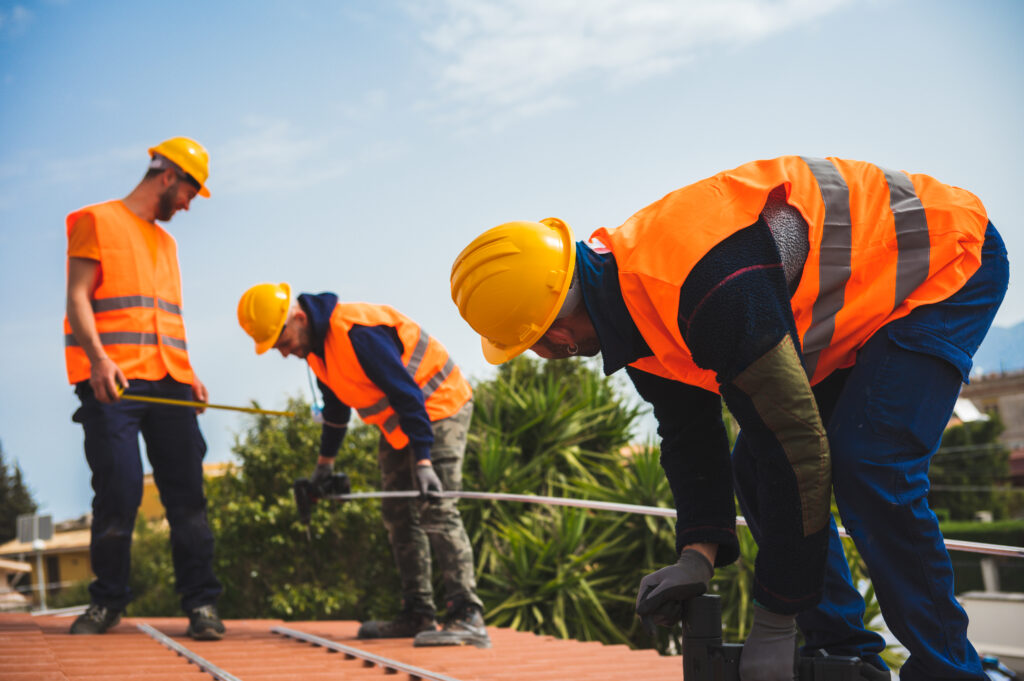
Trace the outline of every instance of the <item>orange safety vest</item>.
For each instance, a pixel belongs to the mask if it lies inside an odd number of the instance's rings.
[[[152,253],[138,225],[141,220],[119,201],[111,201],[82,208],[68,215],[66,221],[68,236],[79,217],[87,213],[93,215],[100,257],[101,281],[92,296],[92,307],[100,340],[107,354],[129,379],[159,380],[168,374],[181,383],[192,384],[194,376],[188,357],[185,330],[181,309],[182,297],[176,243],[172,236],[156,224],[157,248],[155,267]],[[90,361],[74,336],[66,316],[64,322],[66,364],[69,382],[73,384],[90,378]]]
[[[403,346],[402,361],[407,371],[423,392],[428,419],[432,422],[453,416],[472,398],[472,389],[442,344],[424,331],[414,322],[389,306],[363,303],[338,303],[333,312],[324,345],[324,359],[313,353],[307,354],[307,361],[316,376],[331,389],[341,401],[354,408],[364,422],[377,425],[390,445],[397,450],[408,446],[409,439],[399,426],[399,418],[383,391],[367,377],[355,353],[349,334],[352,326],[389,326],[395,329]]]
[[[930,176],[893,171],[860,161],[785,156],[776,159],[752,162],[683,188],[640,210],[617,229],[599,228],[592,236],[611,250],[616,260],[624,303],[654,355],[633,363],[636,368],[718,392],[714,373],[696,366],[678,328],[679,290],[696,263],[719,242],[757,221],[771,190],[783,185],[788,203],[799,211],[808,225],[809,252],[791,304],[810,382],[816,384],[836,370],[854,364],[857,350],[884,324],[904,316],[916,307],[944,300],[962,287],[979,266],[988,217],[979,199],[965,190],[940,183]]]

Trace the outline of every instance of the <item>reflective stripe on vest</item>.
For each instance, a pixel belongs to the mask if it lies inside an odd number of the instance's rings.
[[[415,380],[415,375],[425,355],[431,337],[424,330],[420,329],[420,334],[416,345],[405,368],[408,374]],[[432,376],[428,380],[421,389],[425,400],[439,387],[455,367],[454,361],[449,357],[445,365]],[[363,420],[382,412],[391,407],[389,400],[386,395],[370,406],[362,408],[357,408],[357,412]],[[380,425],[383,430],[390,433],[398,426],[399,420],[397,412],[388,418]]]
[[[182,312],[180,306],[162,299],[149,296],[136,295],[138,296],[125,296],[92,300],[92,308],[95,313],[132,308],[151,308],[155,304],[163,311],[181,316]]]
[[[102,332],[98,334],[101,345],[158,345],[158,335],[151,333],[127,332]],[[163,335],[159,336],[159,343],[182,350],[187,350],[187,344],[184,340]],[[65,347],[81,347],[73,334],[65,334]]]
[[[812,307],[811,324],[803,340],[804,363],[808,377],[813,376],[822,351],[830,345],[835,331],[836,316],[844,305],[846,285],[852,272],[852,229],[849,188],[833,163],[826,159],[802,157],[817,181],[825,207],[825,214],[819,260],[819,293]],[[892,310],[928,278],[931,249],[927,222],[923,206],[910,180],[904,173],[879,167],[888,185],[890,209],[893,213],[898,248],[895,293]]]

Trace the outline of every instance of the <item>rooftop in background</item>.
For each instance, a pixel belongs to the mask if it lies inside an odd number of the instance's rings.
[[[1015,486],[1024,486],[1024,369],[1014,371],[986,374],[972,378],[971,383],[963,387],[960,397],[969,400],[982,412],[996,411],[1007,429],[1000,435],[1000,440],[1010,451],[1011,480]]]

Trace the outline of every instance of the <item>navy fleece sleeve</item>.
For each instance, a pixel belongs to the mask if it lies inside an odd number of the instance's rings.
[[[716,246],[698,262],[681,287],[679,305],[679,329],[698,366],[715,371],[720,384],[728,383],[788,334],[792,335],[796,346],[800,346],[789,302],[789,296],[780,259],[767,226],[759,222],[734,234]]]
[[[754,488],[745,491],[746,503],[755,509],[763,540],[755,564],[754,599],[772,612],[793,614],[814,604],[820,597],[828,535],[829,496],[831,484],[827,438],[799,353],[800,346],[782,267],[767,227],[759,223],[733,234],[703,257],[680,288],[679,327],[697,365],[716,372],[722,397],[742,428],[742,437],[751,455],[740,462],[744,479],[754,480]]]
[[[399,418],[399,424],[408,437],[417,460],[429,460],[433,439],[433,431],[426,409],[422,391],[407,371],[401,360],[402,345],[393,327],[385,326],[368,326],[354,325],[349,334],[356,356],[368,378],[384,392]]]
[[[335,458],[347,431],[347,426],[351,413],[351,408],[340,400],[327,385],[318,379],[317,383],[321,392],[324,404],[322,413],[323,421],[321,432],[320,455],[326,458]]]
[[[721,414],[721,399],[716,395],[706,390],[650,374],[628,366],[627,372],[639,394],[652,405],[658,424],[658,433],[662,440],[661,463],[672,490],[677,510],[676,543],[677,552],[688,544],[707,542],[719,544],[716,562],[718,566],[730,564],[739,556],[735,527],[735,507],[733,502],[732,479],[727,436]]]

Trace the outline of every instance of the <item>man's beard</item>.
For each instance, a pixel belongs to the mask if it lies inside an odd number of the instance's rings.
[[[155,217],[156,220],[163,221],[169,221],[176,211],[175,204],[178,187],[178,183],[176,182],[166,189],[159,197]]]

